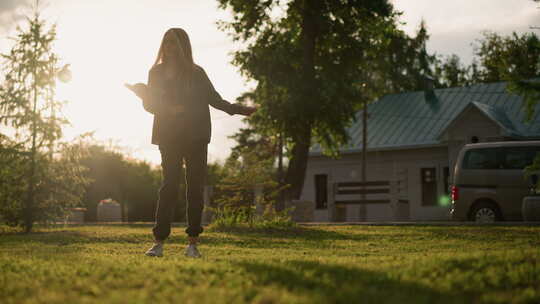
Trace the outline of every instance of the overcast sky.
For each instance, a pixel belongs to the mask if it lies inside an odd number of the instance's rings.
[[[152,117],[142,109],[139,100],[123,87],[124,82],[145,82],[148,70],[154,59],[163,33],[170,27],[182,27],[190,34],[195,61],[205,68],[214,85],[223,98],[232,101],[249,88],[235,67],[230,64],[230,53],[238,48],[214,23],[218,20],[231,17],[228,13],[217,8],[217,1],[205,0],[49,0],[45,10],[45,17],[59,26],[56,49],[66,63],[72,63],[73,79],[71,83],[59,85],[58,92],[60,98],[69,100],[64,112],[73,125],[66,129],[66,139],[87,131],[95,131],[98,140],[110,140],[123,148],[134,157],[147,160],[158,165],[161,160],[157,147],[150,144]],[[503,34],[509,34],[513,31],[520,33],[531,31],[530,26],[540,26],[540,10],[532,0],[393,0],[395,8],[403,12],[402,21],[406,23],[403,27],[409,33],[414,33],[423,18],[426,22],[431,39],[428,44],[428,51],[444,55],[457,54],[466,62],[470,62],[473,52],[471,44],[481,36],[482,31],[489,30]],[[234,142],[226,137],[235,133],[242,125],[242,116],[234,116],[212,109],[212,140],[209,146],[209,161],[222,160],[227,157]],[[11,43],[6,37],[14,35],[15,24],[21,24],[26,0],[0,0],[0,52],[7,52]]]

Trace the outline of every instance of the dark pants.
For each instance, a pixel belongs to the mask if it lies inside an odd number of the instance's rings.
[[[165,146],[161,145],[159,147],[161,153],[163,181],[160,189],[156,213],[156,221],[153,229],[153,233],[156,240],[164,240],[170,235],[171,227],[171,223],[173,219],[175,206],[178,202],[181,173],[182,161],[185,161],[186,172],[187,200],[187,227],[185,231],[189,236],[195,237],[202,233],[203,229],[201,225],[202,213],[204,205],[203,196],[207,170],[207,142],[192,142],[194,143],[178,144]]]

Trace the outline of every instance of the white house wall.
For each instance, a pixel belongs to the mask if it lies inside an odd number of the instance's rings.
[[[439,195],[444,195],[443,168],[448,166],[448,147],[431,148],[369,152],[366,158],[366,173],[368,181],[383,180],[388,181],[396,178],[399,172],[406,172],[407,180],[407,197],[409,201],[409,220],[443,220],[448,218],[449,207],[437,206],[422,206],[421,199],[421,185],[420,168],[429,167],[436,167],[437,177],[437,189]],[[315,194],[314,175],[319,174],[326,174],[328,178],[328,183],[332,184],[336,182],[353,181],[359,181],[361,177],[361,153],[344,155],[338,160],[322,157],[310,157],[308,161],[306,176],[302,193],[301,199],[312,201],[315,205]],[[346,221],[388,221],[397,220],[391,204],[371,204],[367,205],[348,205]],[[328,221],[328,209],[319,210],[315,209],[314,221]]]
[[[472,136],[475,136],[479,138],[480,142],[484,142],[489,138],[500,134],[500,127],[476,108],[470,108],[469,110],[459,115],[454,121],[451,127],[447,131],[447,140],[454,140],[470,142]]]

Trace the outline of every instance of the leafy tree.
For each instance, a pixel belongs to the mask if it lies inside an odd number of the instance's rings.
[[[55,221],[64,217],[69,208],[82,205],[81,199],[88,181],[84,178],[86,169],[80,164],[80,159],[85,155],[85,148],[76,142],[72,143],[61,142],[57,146],[57,150],[53,158],[49,153],[41,151],[36,155],[36,178],[38,182],[35,187],[35,204],[33,208],[33,220],[42,222]],[[30,153],[21,149],[5,136],[0,141],[0,186],[0,221],[13,226],[20,226],[26,224],[24,200],[29,181],[28,176],[30,161]]]
[[[20,147],[5,135],[0,134],[0,221],[8,224],[14,226],[18,225],[22,218],[22,197],[26,190],[25,169],[26,160],[23,153],[20,152]]]
[[[426,86],[426,78],[433,78],[438,60],[436,54],[429,54],[426,49],[426,44],[429,39],[429,35],[424,21],[422,21],[414,37],[411,37],[402,31],[397,29],[395,24],[392,30],[385,33],[387,41],[386,46],[376,52],[376,56],[370,62],[370,66],[366,66],[373,76],[368,85],[374,93],[374,98],[389,93],[393,93],[409,91],[424,90]]]
[[[535,113],[536,106],[540,101],[540,82],[536,81],[535,82],[529,81],[514,76],[511,77],[508,89],[511,92],[521,95],[524,99],[527,112],[527,120],[531,120]],[[538,37],[536,37],[535,41],[532,42],[532,48],[536,50],[536,59],[533,54],[530,58],[536,61],[536,77],[540,76],[540,56],[538,51],[540,48],[540,43]],[[540,155],[537,155],[534,161],[530,166],[526,168],[528,175],[540,172]],[[538,181],[536,185],[536,190],[540,189],[540,181]],[[535,2],[540,2],[540,0],[532,0]],[[539,29],[538,27],[534,27],[535,29]]]
[[[469,67],[463,64],[458,56],[453,54],[442,59],[438,58],[434,68],[434,77],[436,80],[437,87],[442,88],[456,87],[465,86],[471,84],[472,80],[478,78],[478,67],[476,62],[473,62]]]
[[[124,217],[129,221],[153,221],[154,218],[157,195],[160,186],[161,178],[161,170],[153,167],[146,162],[127,158],[125,166],[125,174],[121,187],[122,191],[120,196],[122,200],[128,207],[128,212]],[[179,197],[179,205],[176,209],[175,216],[176,220],[185,219],[185,198]]]
[[[83,199],[85,205],[87,209],[85,221],[97,221],[97,205],[102,199],[111,198],[120,203],[122,207],[122,212],[124,209],[124,200],[121,199],[121,191],[120,186],[122,183],[121,179],[126,176],[126,173],[123,154],[117,152],[108,150],[103,146],[91,144],[87,147],[88,151],[87,157],[82,160],[82,164],[88,168],[87,174],[87,178],[91,181],[87,187],[85,195]]]
[[[540,102],[540,82],[535,82],[527,81],[519,79],[511,79],[508,87],[509,91],[514,93],[523,97],[525,104],[527,116],[526,120],[530,120],[534,117],[536,105]]]
[[[517,34],[515,32],[507,36],[488,31],[483,33],[483,38],[478,40],[474,48],[474,56],[472,64],[468,66],[464,66],[456,55],[452,55],[443,60],[438,60],[435,66],[435,75],[439,82],[439,86],[446,87],[462,86],[474,83],[483,83],[505,81],[509,83],[508,88],[510,92],[523,96],[528,121],[533,118],[535,106],[540,101],[540,82],[531,80],[540,77],[540,38],[534,33]]]
[[[397,15],[388,1],[329,0],[323,1],[292,0],[286,1],[218,0],[222,9],[232,9],[233,19],[230,23],[222,23],[222,28],[230,31],[234,40],[243,42],[246,46],[244,50],[236,52],[233,63],[239,67],[244,76],[257,81],[256,89],[248,94],[249,99],[260,105],[259,111],[249,119],[257,123],[257,133],[263,136],[271,134],[282,134],[289,161],[285,181],[290,187],[288,199],[299,198],[303,184],[309,148],[314,139],[321,144],[327,155],[337,156],[338,148],[349,140],[346,129],[352,122],[364,99],[371,100],[381,92],[381,81],[386,76],[384,67],[391,67],[390,63],[382,64],[381,60],[388,59],[388,45],[393,37],[398,36],[409,42],[397,29]],[[356,84],[364,83],[361,90]],[[422,45],[420,36],[418,46]]]
[[[238,132],[228,138],[234,139],[237,143],[233,148],[227,162],[235,161],[246,157],[245,154],[250,154],[250,157],[263,161],[271,159],[274,160],[277,156],[279,147],[278,146],[279,134],[262,134],[254,127],[258,125],[256,120],[244,119],[250,125],[246,128],[241,128]]]
[[[533,118],[535,108],[540,100],[540,82],[529,80],[540,77],[540,39],[536,34],[532,33],[524,34],[520,36],[513,32],[512,36],[506,37],[501,37],[494,34],[487,36],[485,41],[481,45],[481,54],[488,54],[484,56],[487,66],[487,75],[492,77],[497,76],[503,80],[509,81],[508,91],[518,94],[524,98],[525,105],[528,121]],[[494,50],[488,51],[491,46]]]
[[[31,231],[34,221],[43,217],[38,213],[46,209],[39,207],[46,202],[42,200],[55,201],[61,206],[65,206],[60,198],[71,193],[76,202],[76,196],[80,194],[75,188],[61,194],[52,188],[43,187],[50,181],[54,183],[57,179],[51,174],[57,174],[58,164],[54,159],[55,155],[55,142],[61,137],[62,125],[67,121],[59,115],[62,103],[55,99],[55,88],[56,78],[69,78],[68,70],[59,66],[59,59],[53,50],[53,44],[56,38],[55,26],[48,27],[37,11],[32,18],[27,18],[27,28],[23,29],[19,27],[12,49],[8,54],[2,54],[5,79],[0,87],[0,124],[9,127],[10,134],[1,134],[5,137],[10,137],[10,145],[14,146],[19,153],[25,153],[19,160],[24,168],[13,169],[11,173],[19,177],[23,169],[27,188],[24,195],[25,199],[17,203],[21,203],[25,229],[26,233]],[[65,175],[73,187],[78,184],[80,177],[73,166],[73,175],[69,174]],[[61,150],[59,159],[65,156]],[[76,166],[76,162],[67,163]]]
[[[540,38],[534,33],[525,33],[520,35],[515,32],[508,36],[502,36],[496,33],[490,32],[485,32],[483,39],[479,40],[475,48],[475,60],[478,67],[477,73],[473,75],[471,81],[477,83],[503,81],[509,82],[508,89],[511,92],[520,95],[524,98],[524,104],[528,120],[533,118],[535,108],[540,100],[540,84],[537,80],[531,81],[540,77]]]
[[[474,82],[493,82],[517,79],[525,80],[540,76],[540,41],[538,37],[535,33],[525,33],[520,35],[515,32],[508,36],[502,36],[493,32],[485,32],[483,39],[479,40],[475,48],[475,56],[480,68],[478,78]]]
[[[88,154],[81,162],[88,169],[86,176],[91,182],[87,185],[85,195],[83,199],[84,204],[87,209],[86,221],[97,221],[97,205],[102,199],[111,198],[120,203],[122,210],[122,219],[129,221],[153,221],[157,195],[161,179],[161,170],[152,167],[146,162],[128,158],[119,151],[107,148],[96,143],[87,143]],[[176,218],[182,218],[182,210],[185,210],[185,198],[179,196],[180,206],[176,213]]]

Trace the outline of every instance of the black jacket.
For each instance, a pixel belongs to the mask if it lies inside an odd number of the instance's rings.
[[[209,144],[211,137],[211,126],[209,106],[210,105],[231,115],[237,114],[238,106],[225,101],[216,91],[204,70],[200,66],[195,66],[191,87],[179,81],[166,80],[164,73],[164,66],[160,64],[149,70],[148,85],[150,92],[149,96],[143,100],[143,105],[146,111],[154,114],[152,137],[152,144],[165,145],[181,142],[203,141]],[[177,114],[171,114],[171,106],[176,105],[184,105],[184,112]]]

